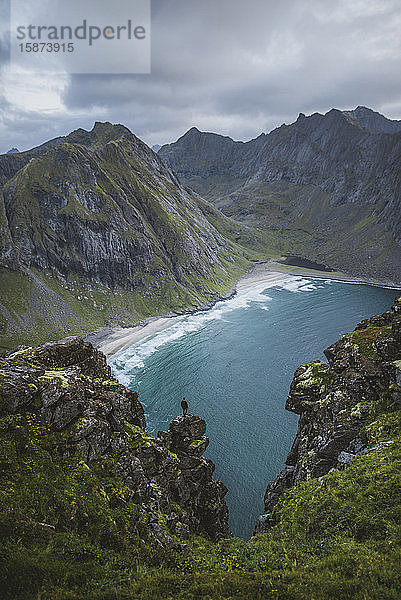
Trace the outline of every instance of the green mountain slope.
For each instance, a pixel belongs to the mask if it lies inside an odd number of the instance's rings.
[[[1,345],[8,347],[17,343],[36,343],[66,334],[86,332],[105,324],[131,324],[149,316],[175,310],[189,309],[211,301],[228,292],[253,255],[237,244],[234,239],[252,238],[256,251],[263,245],[250,231],[214,212],[213,225],[205,216],[208,207],[196,195],[185,190],[159,157],[123,126],[97,123],[91,131],[78,130],[64,138],[58,138],[28,152],[0,156],[0,220],[2,244],[0,248],[1,283],[0,306]]]

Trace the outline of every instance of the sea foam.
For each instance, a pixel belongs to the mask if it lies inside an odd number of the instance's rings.
[[[231,312],[248,307],[254,303],[258,303],[263,310],[269,310],[268,303],[273,299],[264,292],[270,288],[280,288],[292,292],[311,291],[316,289],[311,280],[301,277],[290,277],[283,275],[283,279],[270,282],[260,282],[241,290],[231,299],[218,302],[214,307],[206,311],[171,318],[171,324],[160,332],[150,334],[135,344],[111,357],[109,363],[120,381],[125,385],[129,384],[132,379],[132,370],[143,368],[146,360],[163,346],[174,342],[187,335],[201,330],[214,320],[220,320],[226,318]]]

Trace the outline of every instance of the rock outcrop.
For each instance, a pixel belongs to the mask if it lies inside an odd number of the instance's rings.
[[[81,339],[72,337],[36,348],[21,347],[11,352],[0,360],[1,410],[3,414],[33,413],[51,426],[59,441],[54,459],[63,459],[78,452],[89,469],[94,464],[109,470],[132,490],[130,502],[138,505],[152,535],[163,545],[174,546],[173,538],[184,539],[191,532],[205,535],[214,540],[230,536],[227,506],[224,499],[227,490],[221,482],[213,480],[214,464],[202,456],[208,442],[205,436],[206,422],[197,415],[179,416],[172,421],[168,432],[160,432],[157,438],[146,433],[144,411],[136,392],[127,389],[113,378],[103,354]]]
[[[285,409],[300,415],[298,429],[283,470],[267,487],[265,498],[265,513],[259,518],[255,530],[256,534],[265,531],[274,524],[274,507],[287,489],[311,478],[320,478],[333,471],[345,469],[357,455],[372,451],[380,446],[369,447],[364,427],[371,415],[384,406],[390,411],[401,408],[401,298],[398,298],[390,311],[361,322],[352,333],[344,335],[340,340],[324,351],[329,363],[314,361],[297,369],[292,382]],[[382,444],[392,443],[387,441]]]
[[[212,539],[216,539],[216,530],[222,536],[228,537],[229,533],[228,526],[228,509],[223,499],[228,490],[222,482],[213,480],[212,475],[216,466],[212,461],[204,459],[202,456],[210,441],[204,434],[206,430],[206,422],[197,415],[177,416],[170,424],[168,432],[159,431],[158,436],[169,450],[178,456],[183,475],[182,480],[173,484],[173,495],[179,498],[183,506],[191,507],[192,512],[195,512],[199,520],[200,530],[206,532]],[[192,481],[194,472],[198,483],[198,493],[193,494],[190,487],[186,483],[188,479]]]

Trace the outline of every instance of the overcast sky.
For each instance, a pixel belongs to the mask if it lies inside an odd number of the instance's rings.
[[[246,140],[296,119],[299,113],[326,112],[332,108],[351,109],[359,105],[368,106],[394,119],[401,119],[401,0],[152,0],[152,71],[150,75],[121,76],[99,75],[15,75],[10,72],[4,41],[0,52],[0,153],[14,146],[23,151],[58,135],[63,135],[79,127],[90,129],[97,120],[124,124],[150,145],[174,141],[192,126],[230,136],[235,139]],[[5,31],[8,23],[7,0],[0,0],[0,14]]]

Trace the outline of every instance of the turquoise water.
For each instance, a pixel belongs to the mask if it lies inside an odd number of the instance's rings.
[[[109,361],[116,377],[127,386],[138,391],[146,412],[149,433],[168,428],[169,421],[180,412],[180,401],[184,395],[189,402],[189,412],[201,415],[206,421],[210,444],[205,455],[216,463],[215,477],[222,480],[229,489],[226,499],[230,510],[230,525],[235,534],[242,537],[250,537],[256,519],[263,511],[263,497],[267,483],[276,476],[282,467],[296,431],[298,416],[284,411],[285,401],[294,371],[301,364],[314,359],[324,359],[323,350],[346,332],[351,331],[361,319],[388,310],[397,292],[389,289],[296,277],[274,285],[258,284],[241,292],[232,300],[220,303],[208,312],[173,319],[169,328],[116,355]]]

